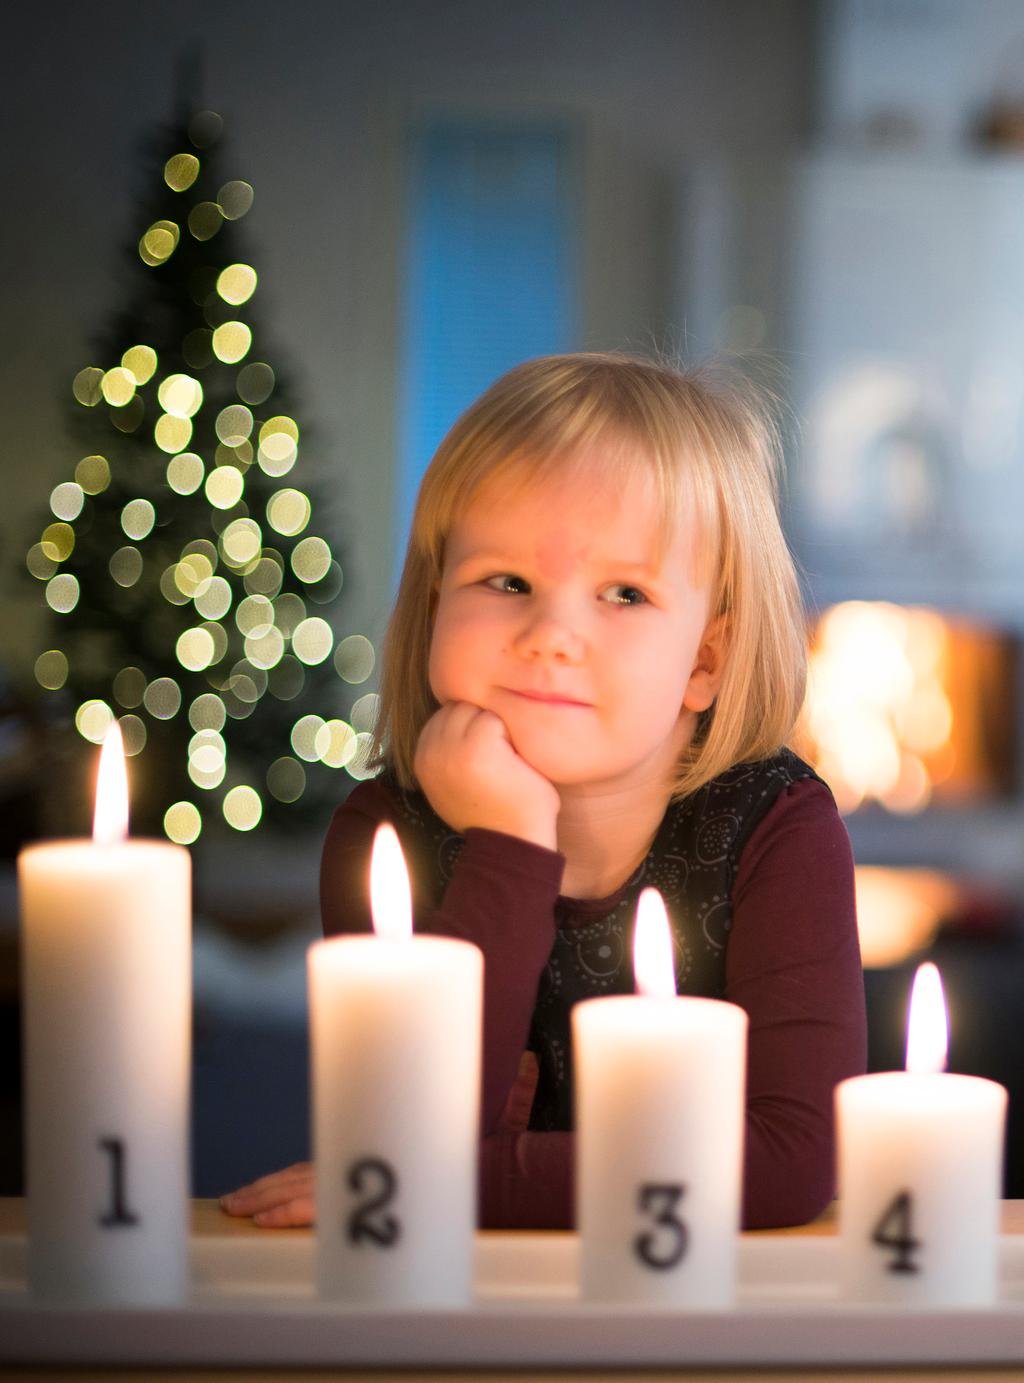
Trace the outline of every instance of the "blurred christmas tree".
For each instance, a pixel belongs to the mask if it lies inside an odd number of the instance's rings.
[[[268,821],[295,822],[340,793],[334,769],[362,777],[375,697],[358,697],[346,721],[332,716],[344,683],[362,684],[373,670],[370,642],[358,633],[336,642],[328,614],[342,586],[342,566],[314,525],[309,485],[298,488],[300,431],[251,310],[259,278],[240,246],[240,222],[254,202],[249,182],[225,179],[220,163],[221,118],[205,110],[160,133],[145,152],[148,182],[125,268],[125,301],[96,340],[95,362],[76,374],[71,429],[79,444],[72,477],[52,490],[49,521],[28,555],[28,571],[45,585],[51,644],[36,660],[36,679],[56,697],[57,721],[77,729],[79,750],[101,741],[112,716],[118,715],[132,762],[132,829],[191,843],[213,819],[243,831]]]

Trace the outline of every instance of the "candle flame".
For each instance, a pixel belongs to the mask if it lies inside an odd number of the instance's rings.
[[[129,807],[126,762],[119,722],[113,719],[106,733],[101,751],[97,776],[93,829],[93,841],[102,844],[113,844],[124,840],[128,833]]]
[[[412,934],[412,911],[409,878],[403,854],[394,827],[385,823],[377,828],[371,854],[370,877],[371,908],[374,930],[378,936],[396,940],[408,939]]]
[[[906,1071],[920,1073],[940,1072],[946,1068],[948,1044],[948,1021],[940,974],[934,963],[928,962],[919,966],[913,983],[909,1008],[906,1060]]]
[[[648,997],[661,998],[674,998],[676,993],[671,930],[662,896],[655,888],[645,888],[639,896],[634,936],[634,973],[638,992]]]

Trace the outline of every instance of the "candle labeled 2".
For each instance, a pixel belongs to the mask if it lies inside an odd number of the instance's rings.
[[[586,1299],[637,1302],[696,1309],[728,1307],[734,1300],[740,1209],[745,1088],[747,1016],[741,1008],[721,1001],[675,996],[670,930],[660,894],[645,889],[638,907],[634,966],[640,995],[586,1000],[572,1010],[575,1071],[577,1169],[577,1226],[580,1234],[581,1292]]]
[[[376,936],[341,937],[314,943],[309,952],[318,1291],[322,1296],[369,1306],[464,1307],[472,1300],[477,1189],[483,957],[478,947],[455,939],[413,936],[407,874],[393,828],[381,827],[374,845],[371,892]]]
[[[65,841],[29,846],[18,859],[23,972],[29,1280],[34,1295],[86,1304],[173,1304],[185,1299],[187,1288],[189,1078],[191,1018],[191,871],[188,851],[170,843],[127,839],[127,793],[121,737],[115,722],[103,746],[93,841]]]
[[[840,1083],[836,1092],[839,1153],[840,1241],[842,1288],[851,1299],[929,1307],[990,1306],[996,1298],[999,1218],[1007,1093],[1003,1086],[987,1079],[943,1073],[946,1053],[946,1017],[938,970],[930,964],[920,968],[914,984],[908,1029],[907,1070],[856,1077]]]

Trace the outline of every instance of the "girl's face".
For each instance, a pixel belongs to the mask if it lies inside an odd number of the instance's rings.
[[[653,482],[645,478],[617,484],[595,451],[595,466],[580,465],[516,490],[499,481],[485,485],[450,531],[434,624],[429,667],[431,687],[439,702],[466,701],[495,712],[504,722],[517,753],[556,786],[612,790],[650,782],[667,783],[695,727],[697,713],[711,705],[719,683],[724,649],[721,621],[709,622],[709,589],[694,572],[693,534],[682,519],[658,559],[658,506]]]

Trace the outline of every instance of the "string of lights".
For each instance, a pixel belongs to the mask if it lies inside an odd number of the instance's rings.
[[[251,313],[260,277],[239,252],[236,225],[253,207],[254,188],[245,180],[221,181],[216,170],[222,119],[205,110],[161,142],[131,259],[129,303],[110,324],[95,358],[73,380],[72,430],[89,448],[50,496],[48,520],[27,555],[27,570],[43,587],[51,645],[35,660],[36,679],[84,742],[100,743],[113,716],[119,717],[127,753],[139,762],[132,788],[136,816],[178,842],[192,844],[214,816],[240,832],[297,813],[338,788],[321,769],[365,777],[378,698],[345,691],[368,683],[376,663],[373,644],[361,633],[337,639],[330,616],[343,584],[343,569],[328,540],[314,530],[314,500],[296,481],[303,440]],[[356,695],[344,719],[331,713],[347,696]]]

